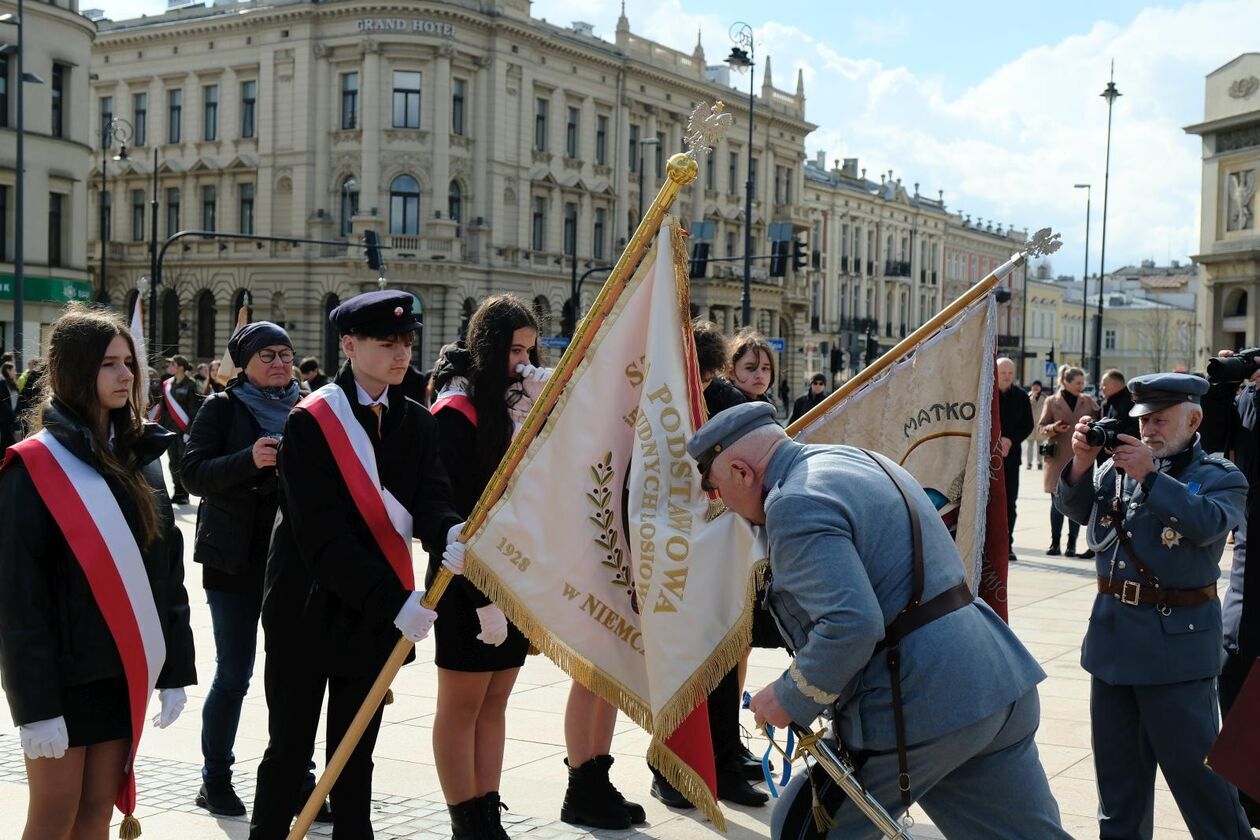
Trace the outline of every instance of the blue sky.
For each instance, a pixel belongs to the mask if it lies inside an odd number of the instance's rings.
[[[633,32],[690,52],[700,30],[710,63],[719,62],[731,48],[727,31],[732,21],[744,19],[756,29],[758,55],[772,57],[775,87],[794,91],[797,69],[804,70],[808,118],[820,126],[805,142],[808,156],[824,150],[828,160],[856,156],[871,178],[888,171],[931,196],[943,189],[947,206],[984,219],[1031,229],[1050,225],[1064,235],[1065,247],[1053,260],[1054,272],[1080,275],[1084,255],[1084,196],[1072,184],[1093,183],[1090,272],[1098,271],[1107,108],[1100,96],[1113,58],[1120,92],[1114,115],[1106,264],[1109,269],[1146,258],[1184,260],[1199,250],[1200,141],[1180,129],[1203,118],[1204,75],[1246,51],[1257,49],[1260,3],[1255,0],[1204,0],[1156,5],[1125,0],[1063,0],[1053,5],[974,0],[966,3],[914,2],[855,3],[728,0],[626,0],[626,11]],[[597,35],[611,40],[621,0],[535,0],[532,14],[564,26],[578,19],[595,24]],[[165,0],[97,0],[116,19],[163,11]]]

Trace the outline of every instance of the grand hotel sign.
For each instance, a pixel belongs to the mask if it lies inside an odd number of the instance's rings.
[[[453,38],[456,33],[455,28],[452,24],[419,18],[367,18],[357,20],[357,31],[364,33],[392,32]]]

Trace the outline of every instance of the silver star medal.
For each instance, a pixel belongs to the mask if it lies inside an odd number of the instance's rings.
[[[1170,527],[1165,527],[1161,533],[1161,541],[1165,547],[1170,549],[1179,546],[1182,535]]]

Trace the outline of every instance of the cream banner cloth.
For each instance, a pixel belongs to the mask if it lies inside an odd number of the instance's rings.
[[[694,362],[684,250],[676,222],[670,219],[587,348],[540,433],[529,443],[523,459],[483,527],[468,540],[466,576],[495,601],[540,650],[578,680],[614,704],[660,740],[671,734],[738,660],[749,641],[754,570],[766,553],[748,522],[729,512],[707,521],[712,508],[684,446],[703,416],[703,401]],[[649,757],[686,793],[698,793],[684,766],[663,755],[658,741]]]
[[[985,530],[991,465],[990,437],[994,376],[996,305],[989,295],[918,346],[912,354],[799,431],[795,439],[803,443],[845,444],[870,449],[888,456],[908,470],[932,498],[954,537],[974,592],[978,587],[985,547]]]

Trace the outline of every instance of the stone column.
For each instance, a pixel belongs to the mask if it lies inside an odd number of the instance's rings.
[[[472,196],[465,201],[468,223],[479,216],[485,218],[488,224],[493,224],[491,209],[494,205],[490,193],[490,155],[493,142],[490,116],[491,102],[491,77],[494,70],[488,59],[478,56],[474,61],[476,69],[470,85],[472,89]]]
[[[314,136],[314,155],[311,161],[309,180],[314,207],[326,209],[327,218],[339,220],[341,211],[339,198],[330,198],[329,178],[331,173],[331,162],[329,148],[329,137],[331,128],[330,109],[331,95],[329,81],[330,75],[329,50],[322,42],[314,45],[313,56],[303,56],[303,63],[313,63],[314,92],[312,97],[314,104],[312,117],[307,122]],[[259,190],[260,194],[270,195],[271,190]],[[264,202],[270,206],[270,199],[265,197]],[[298,66],[298,72],[303,72],[304,68]]]
[[[387,124],[383,124],[383,117],[386,112],[381,100],[392,101],[392,79],[383,71],[379,44],[371,38],[363,40],[364,56],[360,91],[362,174],[360,180],[360,212],[365,215],[370,214],[375,207],[383,222],[383,229],[387,230],[389,209],[382,200],[381,170],[380,161],[383,132]]]
[[[448,217],[448,198],[450,178],[450,153],[451,97],[452,90],[450,60],[454,50],[448,45],[442,45],[436,52],[434,64],[435,84],[431,87],[433,102],[433,118],[429,133],[433,164],[430,188],[432,195],[432,209],[441,213],[443,220]],[[437,219],[436,213],[425,213],[422,201],[421,218]]]

